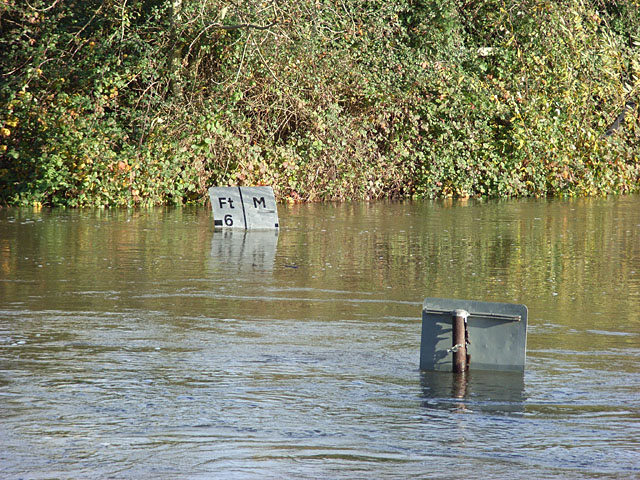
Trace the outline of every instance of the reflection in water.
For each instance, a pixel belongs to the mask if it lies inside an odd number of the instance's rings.
[[[211,266],[222,268],[229,273],[247,273],[258,270],[263,271],[272,271],[274,264],[278,239],[278,230],[227,230],[214,230],[211,246]]]
[[[475,371],[471,370],[460,374],[438,371],[421,372],[421,383],[424,400],[423,405],[429,408],[441,408],[446,410],[469,411],[478,411],[495,414],[506,413],[519,413],[524,411],[524,374],[520,372],[486,371]]]

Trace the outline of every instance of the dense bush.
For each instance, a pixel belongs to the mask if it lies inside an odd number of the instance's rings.
[[[351,0],[343,2],[316,0],[245,1],[235,4],[213,0],[31,0],[4,0],[0,7],[0,203],[70,205],[147,205],[206,201],[206,186],[233,184],[273,184],[279,198],[292,200],[361,199],[388,197],[589,195],[638,191],[640,187],[638,101],[640,63],[640,1],[573,0],[565,3],[546,0]],[[627,114],[613,134],[604,133],[622,111]]]

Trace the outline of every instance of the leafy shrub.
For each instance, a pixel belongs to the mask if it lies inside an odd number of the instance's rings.
[[[339,5],[329,0],[227,3],[214,0],[120,0],[68,2],[6,0],[0,8],[0,69],[0,203],[25,204],[125,206],[206,202],[206,187],[213,184],[273,184],[279,198],[295,201],[366,199],[390,197],[595,195],[638,191],[640,185],[638,107],[628,108],[624,120],[612,135],[603,135],[626,105],[638,104],[640,2],[634,1],[575,0],[561,4],[547,0],[353,0]]]

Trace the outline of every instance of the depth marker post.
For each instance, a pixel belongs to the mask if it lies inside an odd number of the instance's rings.
[[[267,230],[279,229],[279,224],[276,201],[272,187],[266,186],[256,187],[210,187],[209,191],[214,219],[214,227],[222,229]]]

